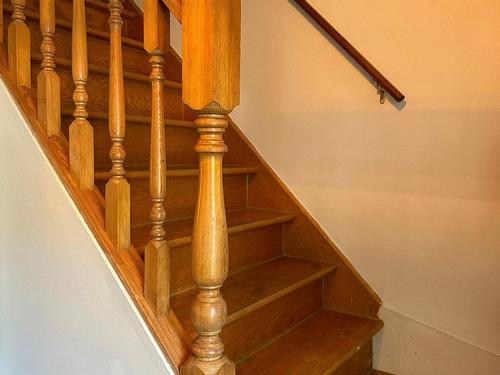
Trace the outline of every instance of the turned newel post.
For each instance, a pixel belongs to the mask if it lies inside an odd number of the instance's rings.
[[[223,139],[223,135],[228,124],[227,116],[239,102],[240,32],[240,0],[183,0],[183,101],[199,114],[195,121],[199,134],[196,150],[199,154],[199,190],[193,230],[192,253],[192,276],[198,288],[198,293],[192,308],[192,320],[198,334],[192,346],[193,354],[182,367],[181,373],[185,375],[206,374],[235,374],[235,365],[224,354],[224,346],[220,336],[227,315],[226,306],[220,290],[227,276],[228,268],[228,237],[223,193],[222,162],[223,156],[227,149]]]
[[[150,55],[152,95],[150,166],[150,192],[153,205],[150,214],[150,220],[152,224],[151,238],[145,249],[145,277],[144,292],[146,298],[155,312],[159,316],[168,313],[170,297],[170,251],[165,236],[165,231],[163,226],[166,216],[164,205],[166,190],[166,161],[164,92],[165,76],[164,72],[165,62],[165,53],[168,49],[170,44],[169,23],[169,14],[168,10],[161,0],[145,0],[144,5],[144,47]]]
[[[122,0],[110,0],[108,5],[110,13],[108,22],[110,27],[109,107],[109,131],[112,143],[110,157],[112,164],[111,177],[105,187],[106,213],[106,230],[108,235],[118,249],[128,249],[130,245],[130,186],[125,177],[124,161],[126,155],[123,143],[125,135],[125,102],[121,36],[123,21],[121,15],[123,8]]]
[[[87,119],[88,115],[86,108],[88,97],[86,86],[88,78],[88,64],[86,27],[85,0],[73,0],[72,54],[72,72],[75,89],[73,93],[73,100],[75,104],[74,119],[69,128],[70,170],[73,177],[82,190],[90,190],[94,189],[94,152],[93,148],[94,142],[93,133],[93,129]]]
[[[11,73],[16,81],[18,87],[31,87],[31,73],[30,40],[30,32],[28,27],[25,22],[26,18],[24,13],[26,2],[26,0],[11,0],[11,3],[14,10],[11,18],[12,20],[8,28],[8,51],[9,69]]]
[[[53,39],[55,32],[55,0],[40,0],[40,28],[43,39],[41,43],[40,50],[43,57],[41,64],[42,69],[38,75],[37,82],[38,117],[41,123],[44,127],[48,136],[57,136],[60,132],[61,113],[60,106],[60,81],[59,77],[55,71],[56,66],[54,61],[55,47]]]

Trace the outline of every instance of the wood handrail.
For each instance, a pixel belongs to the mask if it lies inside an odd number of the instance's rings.
[[[340,33],[313,7],[305,0],[294,0],[296,4],[308,14],[312,19],[319,26],[345,50],[367,73],[371,76],[378,87],[380,87],[392,96],[397,102],[401,102],[405,99],[405,95],[398,90],[381,72],[377,69]]]

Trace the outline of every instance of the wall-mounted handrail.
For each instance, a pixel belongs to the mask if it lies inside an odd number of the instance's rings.
[[[315,9],[305,0],[294,0],[297,5],[305,11],[312,19],[316,23],[332,38],[369,74],[373,79],[379,91],[383,90],[390,94],[397,102],[401,102],[405,99],[405,95],[400,92],[382,73],[378,70],[344,37]]]

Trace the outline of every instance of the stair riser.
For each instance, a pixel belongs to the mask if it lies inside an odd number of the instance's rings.
[[[129,79],[125,79],[125,105],[126,113],[142,116],[151,116],[151,86],[149,82],[141,82]],[[88,111],[103,112],[108,112],[108,76],[90,72],[87,87],[88,95],[89,99],[87,107]],[[184,107],[180,93],[178,90],[165,89],[165,107],[166,117],[181,120],[183,119]],[[74,89],[74,85],[70,69],[62,68],[58,70],[61,82],[61,108],[66,109],[70,109],[74,108],[72,96]],[[40,68],[35,66],[32,70],[32,79],[35,80]]]
[[[283,234],[283,224],[274,225],[229,235],[229,273],[264,262],[282,255],[283,242],[282,238]],[[191,244],[171,248],[171,287],[173,293],[190,288],[194,287],[191,272]]]
[[[198,154],[193,150],[198,137],[197,133],[194,129],[166,126],[166,142],[167,164],[172,165],[198,165]],[[125,167],[131,169],[149,169],[150,149],[150,125],[142,123],[133,123],[127,122],[126,127],[126,133],[124,145],[126,152]],[[93,119],[89,119],[94,129],[95,147],[95,165],[97,170],[108,170],[111,166],[109,155],[111,144],[107,120]],[[67,136],[69,124],[73,120],[70,118],[63,118],[63,131]]]
[[[145,51],[137,48],[130,48],[123,44],[123,64],[125,71],[128,71],[143,74],[149,74],[150,70],[149,61],[149,57]],[[105,67],[109,66],[109,40],[97,39],[88,35],[88,63]],[[57,29],[54,40],[56,48],[56,57],[62,58],[70,60],[72,56],[71,43],[72,36],[71,31],[67,30]],[[33,54],[39,54],[40,50],[41,36],[38,24],[29,22],[28,25],[30,29],[31,37],[31,50]],[[102,30],[108,30],[107,26]]]
[[[373,357],[372,340],[371,340],[358,350],[356,353],[352,355],[350,359],[343,364],[342,366],[332,373],[332,375],[369,375],[373,368]]]
[[[194,215],[198,189],[198,176],[190,176],[188,177],[167,177],[165,206],[168,218],[172,219]],[[136,225],[148,222],[151,203],[149,188],[149,179],[135,179],[129,181],[131,185],[131,224]],[[226,209],[246,208],[246,188],[247,182],[246,175],[224,176],[224,192]]]
[[[108,22],[109,12],[103,11],[98,10],[87,7],[86,10],[86,16],[87,26],[93,28],[101,30],[108,30],[109,27]],[[72,23],[72,2],[63,0],[56,0],[55,5],[56,19]],[[39,14],[39,1],[31,0],[26,0],[26,9],[34,12]],[[125,18],[124,20],[125,24],[127,22]]]
[[[127,71],[142,74],[149,75],[151,70],[149,62],[149,55],[142,49],[128,46],[124,43],[122,47],[124,71]],[[109,40],[95,38],[88,34],[88,63],[105,67],[109,66]],[[56,57],[63,58],[67,60],[71,60],[72,50],[71,51],[72,39],[71,31],[58,28],[54,39],[56,50]],[[181,68],[176,59],[172,53],[167,53],[166,58],[165,73],[168,80],[180,82],[182,77]],[[40,54],[40,44],[42,39],[38,23],[28,22],[31,36],[31,52],[34,54]],[[7,36],[7,28],[10,21],[10,15],[5,21],[4,31]],[[103,30],[108,30],[107,24]],[[34,62],[34,65],[39,65],[39,62]]]
[[[321,280],[317,280],[249,314],[225,327],[222,332],[222,337],[226,348],[225,352],[232,360],[237,361],[241,360],[243,356],[253,352],[263,346],[270,340],[285,332],[309,316],[321,310],[322,306],[322,285]]]

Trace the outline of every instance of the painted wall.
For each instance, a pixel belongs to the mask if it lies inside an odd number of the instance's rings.
[[[500,2],[496,0],[467,1],[463,0],[419,1],[377,0],[309,0],[312,4],[408,96],[407,103],[380,105],[370,79],[320,31],[288,1],[243,0],[242,71],[241,105],[232,116],[262,154],[384,300],[383,316],[388,326],[377,342],[378,367],[403,375],[424,374],[499,374],[500,369]]]
[[[168,366],[157,348],[111,267],[28,129],[2,84],[0,91],[0,245],[0,374],[5,375],[87,375],[169,374]]]

